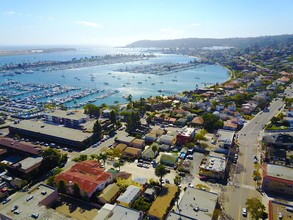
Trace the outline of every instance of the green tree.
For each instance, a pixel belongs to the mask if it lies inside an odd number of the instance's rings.
[[[136,200],[135,201],[132,206],[132,208],[140,211],[144,211],[144,212],[148,211],[151,205],[150,203],[146,201],[141,197],[140,197]]]
[[[88,155],[84,154],[82,154],[72,159],[74,162],[79,162],[84,161],[88,159]]]
[[[67,191],[67,187],[64,180],[60,180],[58,184],[57,183],[57,188],[58,192],[62,193],[66,193]]]
[[[55,179],[55,175],[51,176],[47,179],[47,185],[54,187],[56,186]]]
[[[161,164],[159,165],[155,168],[155,175],[160,178],[160,184],[162,187],[162,180],[163,176],[165,176],[168,172],[164,165]]]
[[[81,196],[80,186],[76,183],[74,183],[72,189],[73,187],[73,195],[78,198]]]
[[[221,120],[216,116],[211,113],[206,113],[202,115],[202,117],[204,120],[203,126],[207,131],[212,132],[215,130],[223,127],[223,121]]]
[[[178,186],[181,184],[181,177],[177,175],[178,176],[175,176],[174,180],[174,184]]]
[[[159,150],[158,149],[157,145],[153,144],[155,145],[152,145],[152,150],[154,153],[155,156],[157,154],[155,153]]]
[[[59,161],[59,165],[63,163],[66,163],[68,159],[68,155],[66,154],[61,154]]]
[[[56,149],[48,148],[42,152],[42,156],[43,158],[41,165],[41,170],[46,170],[46,171],[50,170],[58,165],[59,162],[61,157],[61,153],[57,150]]]
[[[99,154],[99,160],[100,158],[103,162],[104,167],[106,162],[106,161],[108,157],[107,153],[105,152],[103,152]]]
[[[88,104],[83,107],[84,109],[84,113],[90,115],[90,117],[91,117],[95,116],[93,117],[99,118],[100,116],[100,108],[93,104]]]
[[[98,160],[99,158],[97,154],[91,154],[90,157],[91,160]]]
[[[246,204],[247,211],[252,215],[252,218],[257,220],[258,219],[263,218],[263,217],[265,214],[265,207],[258,198],[254,197],[255,198],[247,199]]]
[[[102,128],[98,120],[97,119],[93,127],[93,131],[95,135],[96,135],[98,139],[101,139],[102,133]]]
[[[140,127],[140,117],[138,112],[132,112],[130,115],[130,117],[127,117],[126,126],[126,130],[129,132],[131,132],[135,130]]]
[[[115,111],[112,110],[110,113],[110,120],[112,124],[115,124],[116,122],[116,115]]]
[[[132,101],[132,96],[133,95],[129,94],[126,99],[127,101],[131,103]]]

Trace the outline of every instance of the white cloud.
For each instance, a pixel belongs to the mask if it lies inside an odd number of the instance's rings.
[[[77,24],[89,27],[96,28],[100,28],[103,26],[100,24],[95,22],[83,21],[76,21],[78,22],[74,22]]]
[[[24,26],[20,28],[22,29],[20,30],[29,30],[34,28],[31,26]]]
[[[200,23],[194,23],[190,24],[191,27],[195,27],[200,26]]]
[[[10,16],[18,14],[14,11],[12,9],[11,11],[7,11],[2,13],[2,15],[6,15]]]

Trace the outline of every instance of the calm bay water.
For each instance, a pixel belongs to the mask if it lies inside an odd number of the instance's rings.
[[[115,69],[147,64],[173,62],[180,63],[185,63],[196,58],[181,55],[167,54],[156,54],[158,57],[147,60],[91,67],[48,72],[36,71],[32,74],[23,74],[12,76],[0,77],[0,82],[11,79],[23,82],[47,83],[51,84],[55,83],[77,87],[84,89],[91,88],[108,91],[119,90],[119,93],[115,94],[104,99],[99,100],[93,104],[99,105],[103,103],[112,104],[116,101],[122,103],[126,101],[122,96],[132,95],[133,99],[138,99],[142,97],[146,98],[150,96],[154,96],[163,94],[170,95],[166,93],[161,93],[157,90],[167,90],[176,93],[195,89],[198,84],[199,89],[205,86],[204,82],[209,83],[220,83],[226,81],[229,77],[229,73],[224,67],[217,65],[204,65],[197,68],[165,75],[137,74],[125,72],[114,72]],[[74,51],[70,51],[42,54],[37,54],[10,56],[4,56],[0,57],[0,65],[7,63],[33,62],[47,60],[70,60],[73,58],[77,58],[109,54],[118,54],[139,53],[144,51],[143,49],[115,48],[84,48]],[[78,100],[78,102],[84,102],[101,94],[94,94]],[[91,81],[91,76],[95,76],[95,80]],[[65,104],[69,106],[73,105],[73,102]],[[57,97],[64,96],[68,94],[56,96]],[[76,93],[76,91],[70,93]]]

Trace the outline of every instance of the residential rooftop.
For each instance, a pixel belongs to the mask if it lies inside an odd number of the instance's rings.
[[[122,202],[128,204],[130,204],[135,196],[140,192],[140,188],[132,185],[129,185],[124,193],[117,198],[117,201]]]
[[[170,212],[167,218],[167,220],[176,220],[180,219],[185,220],[189,219],[210,220],[212,219],[214,210],[216,206],[218,197],[219,196],[215,193],[210,192],[188,187],[185,192],[182,198],[176,211],[174,211]]]
[[[183,127],[179,132],[180,135],[189,137],[193,132],[194,132],[195,128]]]

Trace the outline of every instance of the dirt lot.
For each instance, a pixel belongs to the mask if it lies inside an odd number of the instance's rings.
[[[61,201],[56,203],[56,207],[53,207],[55,210],[65,215],[69,216],[74,219],[81,220],[93,219],[97,214],[98,213],[98,209],[96,207],[92,206],[89,204],[75,200],[73,200],[67,197],[59,197]]]

